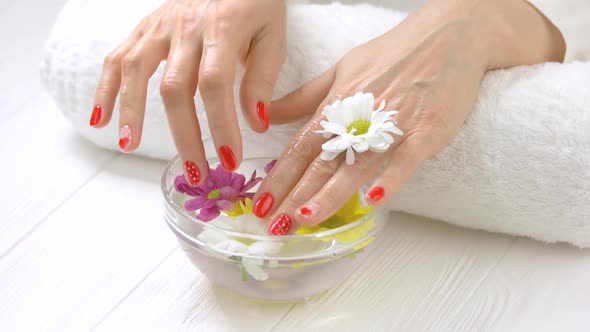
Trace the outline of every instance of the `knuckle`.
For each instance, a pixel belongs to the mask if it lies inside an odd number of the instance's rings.
[[[317,130],[322,128],[321,122],[325,120],[327,120],[326,119],[325,115],[321,115],[315,117],[308,122],[308,129],[305,131]]]
[[[96,96],[110,96],[112,92],[112,89],[110,85],[106,82],[101,82],[97,85],[96,92]]]
[[[169,31],[168,23],[164,17],[159,16],[153,19],[150,26],[149,30],[143,32],[145,36],[155,40],[162,39],[166,38]]]
[[[160,94],[162,98],[166,101],[167,100],[175,99],[183,94],[185,90],[186,82],[179,76],[175,74],[170,74],[164,76],[161,81],[160,88]]]
[[[381,182],[387,185],[391,185],[396,183],[399,182],[400,175],[398,173],[394,173],[391,169],[387,169],[379,175],[380,181]],[[387,192],[387,187],[386,190]]]
[[[206,93],[221,89],[224,84],[224,74],[220,67],[210,67],[205,69],[200,73],[199,77],[199,82],[200,90]]]
[[[437,127],[445,126],[448,120],[446,114],[448,114],[443,107],[429,109],[424,112],[421,118],[421,126],[431,129]]]
[[[346,167],[348,167],[358,172],[363,172],[369,169],[370,169],[371,163],[375,162],[368,153],[355,153],[355,162],[351,165],[346,165]]]
[[[137,26],[135,30],[134,29],[134,34],[139,37],[140,37],[144,36],[149,26],[150,26],[151,18],[150,16],[147,16],[143,18]]]
[[[188,27],[195,26],[197,22],[197,15],[196,10],[192,7],[190,6],[183,9],[180,14],[180,22],[183,27]]]
[[[323,189],[322,192],[321,200],[324,206],[331,207],[336,209],[341,206],[346,201],[344,200],[350,197],[343,198],[345,193],[349,191],[343,188],[332,180],[330,180]]]
[[[125,73],[129,73],[135,71],[140,68],[140,67],[142,63],[142,58],[139,54],[131,52],[124,56],[121,62],[121,68],[124,74]]]
[[[204,27],[209,31],[214,33],[214,35],[225,35],[237,26],[236,21],[243,21],[243,17],[246,17],[243,7],[239,2],[229,2],[218,2],[213,8],[209,10],[204,18]]]
[[[339,163],[332,161],[324,161],[318,158],[316,158],[310,166],[310,170],[315,176],[323,179],[328,178],[335,174],[339,167]]]
[[[410,134],[400,145],[394,152],[395,160],[407,165],[417,165],[428,157],[431,153],[433,146],[429,143],[431,140],[429,135],[426,135],[419,131],[417,131]],[[392,159],[390,162],[386,168],[390,169]]]
[[[103,65],[104,68],[111,68],[119,66],[121,61],[121,56],[118,52],[114,51],[110,53],[104,58]]]
[[[213,12],[212,13],[214,14],[209,16],[218,20],[231,20],[236,18],[240,16],[244,11],[244,6],[239,2],[224,1],[217,3]]]
[[[313,151],[314,151],[314,147],[311,141],[305,135],[297,137],[299,138],[291,141],[288,146],[288,150],[291,157],[296,160],[307,160],[311,159]]]

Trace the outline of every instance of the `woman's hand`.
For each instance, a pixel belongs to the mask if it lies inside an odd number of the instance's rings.
[[[240,99],[243,112],[251,128],[258,132],[266,131],[269,124],[266,106],[270,101],[275,83],[286,54],[285,0],[171,0],[142,20],[130,37],[105,58],[102,75],[98,84],[90,125],[99,128],[106,126],[110,121],[116,97],[119,93],[119,120],[120,136],[119,145],[122,151],[131,152],[139,146],[142,132],[148,81],[163,59],[167,61],[165,70],[160,86],[160,90],[177,150],[185,168],[185,175],[190,185],[196,185],[206,178],[208,167],[193,99],[198,85],[205,108],[212,137],[224,169],[234,170],[240,162],[242,154],[242,144],[235,109],[233,90],[235,71],[238,62],[245,66],[245,73],[241,82]]]
[[[269,232],[279,235],[288,233],[293,218],[303,225],[315,225],[332,215],[363,185],[374,179],[366,195],[367,203],[375,205],[382,204],[392,198],[421,163],[444,149],[457,134],[474,105],[482,78],[487,70],[548,61],[562,61],[564,53],[564,44],[559,31],[531,6],[522,0],[433,0],[388,33],[352,50],[331,69],[294,92],[271,104],[271,116],[278,114],[296,117],[316,112],[314,118],[297,134],[261,186],[255,198],[254,212],[260,217],[274,216],[269,226]],[[344,162],[345,152],[332,160],[323,160],[320,156],[325,138],[314,131],[322,129],[321,121],[325,119],[321,111],[329,104],[360,91],[375,94],[375,106],[385,100],[385,110],[397,110],[396,121],[403,134],[384,152],[355,153],[356,161],[350,165]]]

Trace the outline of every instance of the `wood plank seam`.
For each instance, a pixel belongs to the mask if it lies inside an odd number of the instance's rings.
[[[299,303],[293,303],[291,306],[275,324],[276,325],[272,326],[270,330],[268,331],[274,331],[289,314],[297,305]]]
[[[95,331],[98,326],[104,321],[124,302],[131,296],[133,292],[134,292],[157,270],[181,247],[177,245],[163,259],[152,269],[132,288],[120,299],[117,302],[98,322],[94,324],[90,331],[91,332]]]
[[[36,223],[7,249],[4,252],[0,253],[0,261],[6,257],[32,234],[42,225],[57,211],[72,198],[82,189],[107,168],[112,163],[118,158],[120,158],[121,154],[116,154],[106,162],[99,168],[89,177],[82,183],[77,187],[60,202],[51,209],[40,221]]]

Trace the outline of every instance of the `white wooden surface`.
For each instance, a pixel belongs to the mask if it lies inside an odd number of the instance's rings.
[[[160,216],[159,178],[165,163],[101,150],[84,141],[71,130],[38,82],[38,67],[44,40],[55,16],[64,0],[1,0],[0,5],[0,152],[0,178],[0,331],[318,331],[322,329],[341,331],[590,331],[590,252],[561,245],[546,245],[525,239],[459,229],[442,223],[404,215],[392,215],[386,234],[368,260],[340,287],[304,303],[279,305],[252,302],[211,286],[186,259]]]

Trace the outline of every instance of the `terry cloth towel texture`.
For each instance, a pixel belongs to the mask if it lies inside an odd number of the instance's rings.
[[[475,108],[458,136],[447,149],[421,166],[387,208],[436,219],[460,226],[529,237],[548,242],[566,242],[583,247],[590,247],[590,62],[573,61],[565,64],[550,63],[490,72],[485,76]],[[160,5],[161,0],[70,0],[63,9],[49,37],[41,70],[44,85],[66,117],[81,135],[98,145],[108,149],[117,149],[117,120],[113,121],[106,129],[97,130],[88,126],[94,92],[104,56],[123,40],[143,17]],[[328,4],[323,5],[299,4],[288,7],[288,57],[275,91],[275,97],[280,97],[323,72],[350,49],[386,31],[405,17],[407,13],[368,4],[358,5]],[[162,65],[150,81],[147,97],[146,114],[142,142],[137,154],[164,159],[172,158],[175,153],[159,94],[159,83],[163,69]],[[244,157],[278,156],[302,122],[274,127],[265,134],[257,134],[250,130],[238,111],[244,146]],[[215,156],[207,125],[202,126],[208,155]],[[199,95],[195,99],[201,125],[207,122]],[[588,51],[579,45],[572,45],[578,55]],[[104,17],[109,17],[109,24],[103,24]],[[113,119],[118,117],[116,109]]]

